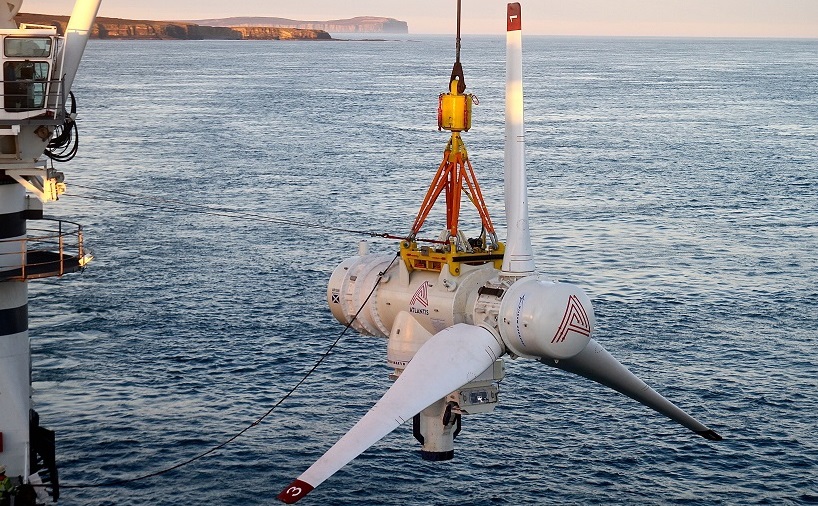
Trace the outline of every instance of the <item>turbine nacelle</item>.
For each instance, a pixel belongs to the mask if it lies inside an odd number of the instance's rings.
[[[505,294],[500,305],[498,326],[501,337],[509,353],[519,357],[536,358],[565,359],[575,356],[587,346],[591,338],[594,324],[594,314],[590,299],[580,288],[572,284],[544,281],[532,276],[516,281]]]

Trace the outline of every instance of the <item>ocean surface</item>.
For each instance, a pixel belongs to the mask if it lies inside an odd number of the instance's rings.
[[[507,360],[499,407],[492,413],[465,417],[452,462],[423,462],[408,425],[395,431],[313,491],[304,505],[399,505],[670,504],[677,505],[818,504],[818,40],[782,40],[524,37],[527,160],[533,246],[541,274],[581,285],[593,299],[597,320],[595,339],[651,386],[725,437],[710,443],[622,395],[531,360]],[[90,41],[74,89],[79,106],[80,155],[57,168],[65,172],[68,191],[46,214],[82,223],[95,260],[83,274],[30,283],[34,402],[43,425],[56,431],[62,485],[86,486],[136,478],[176,465],[222,443],[268,411],[305,375],[343,330],[326,307],[326,283],[333,268],[367,238],[373,252],[394,253],[398,243],[364,233],[407,234],[449,137],[436,129],[437,96],[446,90],[454,56],[454,37],[410,36],[380,41]],[[258,425],[209,456],[168,473],[119,486],[62,489],[62,505],[264,505],[327,450],[389,387],[385,341],[350,332],[298,390]],[[504,37],[466,36],[461,51],[468,90],[478,96],[472,130],[463,135],[501,240],[506,236],[502,201]],[[422,230],[434,238],[444,222],[439,207]],[[480,229],[475,216],[464,211],[461,222],[468,233]]]

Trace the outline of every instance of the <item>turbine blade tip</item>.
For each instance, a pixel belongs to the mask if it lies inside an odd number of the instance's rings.
[[[708,440],[713,441],[720,441],[724,438],[716,432],[712,430],[708,429],[703,431],[697,431],[698,434]]]
[[[517,31],[521,31],[521,7],[519,2],[516,2],[507,4],[507,32]]]
[[[299,479],[296,479],[277,496],[277,499],[287,504],[294,504],[315,488],[313,486]]]

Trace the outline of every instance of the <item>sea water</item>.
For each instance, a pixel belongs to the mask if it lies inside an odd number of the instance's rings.
[[[806,504],[818,502],[818,288],[818,40],[796,40],[524,37],[527,161],[533,246],[538,270],[546,277],[580,284],[594,300],[597,340],[651,386],[725,437],[710,443],[621,394],[530,360],[507,360],[499,405],[493,413],[465,417],[452,462],[421,461],[409,426],[400,427],[318,487],[303,503],[328,505],[715,504]],[[95,259],[83,274],[32,282],[30,307],[33,360],[33,401],[44,425],[56,430],[61,483],[82,486],[138,478],[188,460],[228,439],[268,411],[308,372],[343,330],[327,310],[325,287],[332,269],[367,239],[373,252],[393,253],[398,244],[366,234],[407,234],[449,137],[436,129],[437,96],[446,91],[455,49],[452,37],[411,36],[375,41],[90,41],[74,89],[79,107],[80,155],[62,166],[69,189],[46,213],[80,222]],[[351,427],[389,386],[384,340],[349,333],[302,386],[257,426],[209,456],[162,475],[115,487],[62,489],[63,505],[267,504]],[[506,228],[502,201],[504,38],[466,36],[461,51],[468,91],[477,96],[472,129],[463,136],[501,241]],[[473,236],[480,231],[476,215],[465,204],[460,226]],[[445,222],[437,207],[420,236],[435,237]]]

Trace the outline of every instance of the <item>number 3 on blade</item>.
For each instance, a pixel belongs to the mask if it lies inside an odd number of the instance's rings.
[[[295,503],[309,493],[314,488],[308,483],[297,479],[287,488],[280,493],[277,498],[283,502],[290,504]]]

